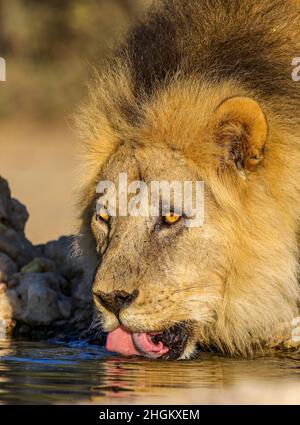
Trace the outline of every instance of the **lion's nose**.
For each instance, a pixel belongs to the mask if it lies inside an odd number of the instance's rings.
[[[105,293],[101,291],[94,292],[94,294],[103,306],[113,313],[118,317],[120,310],[128,306],[137,298],[139,292],[136,288],[131,294],[125,291],[121,291],[117,290],[109,293]]]

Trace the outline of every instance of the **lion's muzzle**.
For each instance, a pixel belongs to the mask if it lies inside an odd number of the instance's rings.
[[[103,306],[109,311],[115,314],[118,319],[121,309],[128,307],[137,297],[139,293],[137,289],[130,293],[124,291],[116,290],[109,293],[105,293],[101,291],[97,292],[94,292],[94,295],[98,300],[101,304]]]

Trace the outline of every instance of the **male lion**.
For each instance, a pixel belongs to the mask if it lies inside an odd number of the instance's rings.
[[[267,352],[275,348],[295,347],[300,339],[295,328],[299,324],[298,243],[300,207],[300,84],[292,80],[292,59],[300,55],[300,9],[292,0],[167,0],[158,2],[131,32],[104,73],[97,77],[90,92],[90,100],[82,110],[78,121],[84,140],[84,170],[80,197],[81,221],[80,236],[81,248],[90,270],[95,269],[93,293],[101,328],[108,333],[107,349],[126,355],[143,355],[150,358],[188,359],[201,350],[214,350],[231,355],[247,356]],[[96,211],[96,203],[100,195],[95,192],[99,181],[109,180],[117,184],[119,173],[127,173],[128,181],[205,181],[205,218],[202,227],[186,227],[186,218],[174,215],[155,217],[110,216],[108,211]]]

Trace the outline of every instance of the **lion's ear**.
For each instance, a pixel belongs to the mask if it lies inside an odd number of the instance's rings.
[[[264,148],[266,143],[268,132],[268,127],[265,115],[257,102],[247,97],[234,97],[223,101],[215,111],[211,119],[211,128],[216,143],[221,147],[223,163],[234,163],[238,170],[245,170],[254,171],[264,158]]]

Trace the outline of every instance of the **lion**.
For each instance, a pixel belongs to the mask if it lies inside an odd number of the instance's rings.
[[[294,2],[286,0],[188,0],[164,0],[155,3],[140,22],[132,29],[103,72],[97,74],[91,85],[89,98],[76,119],[83,142],[80,159],[82,166],[78,207],[80,211],[79,245],[87,270],[93,271],[93,293],[97,324],[107,335],[107,349],[126,356],[139,355],[154,359],[190,359],[207,350],[230,356],[252,356],[287,349],[297,349],[300,340],[298,264],[299,249],[298,240],[300,212],[300,84],[292,80],[292,60],[300,51],[300,9]],[[129,181],[204,181],[204,221],[201,226],[192,228],[185,225],[186,217],[172,213],[155,217],[110,216],[109,211],[96,209],[100,196],[96,189],[100,181],[118,182],[119,173],[126,173]]]

